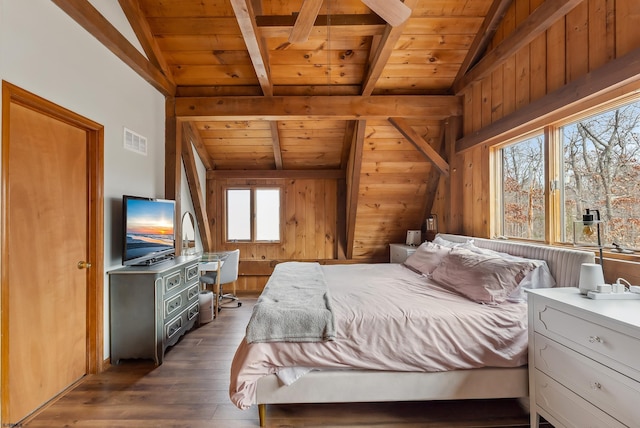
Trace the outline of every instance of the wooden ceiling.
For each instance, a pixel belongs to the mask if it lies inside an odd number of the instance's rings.
[[[345,99],[347,104],[328,104],[340,117],[318,117],[312,114],[307,117],[289,118],[283,111],[275,121],[252,115],[234,117],[208,116],[199,112],[188,120],[208,168],[218,170],[345,170],[357,118],[367,114],[350,107],[350,97],[390,96],[388,103],[403,102],[393,96],[424,95],[452,95],[455,80],[460,78],[488,41],[484,35],[487,19],[502,13],[510,1],[472,0],[404,0],[322,0],[120,0],[121,5],[144,48],[148,59],[165,75],[167,94],[192,99],[203,97],[273,97],[272,101],[284,98],[328,97]],[[409,19],[396,18],[391,25],[364,4],[388,6],[391,10],[402,8],[411,11]],[[439,114],[424,119],[440,120],[450,113],[450,108],[445,115]],[[298,102],[299,109],[306,108],[306,102]]]

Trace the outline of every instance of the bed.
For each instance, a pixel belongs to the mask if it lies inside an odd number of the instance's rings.
[[[447,248],[432,245],[405,264],[361,264],[316,266],[304,263],[277,266],[255,308],[250,324],[247,328],[247,335],[236,351],[231,370],[230,398],[240,408],[247,408],[255,404],[259,406],[260,425],[265,426],[266,404],[403,401],[465,399],[516,398],[528,396],[527,351],[527,312],[524,288],[536,288],[540,286],[577,286],[581,263],[594,263],[594,253],[572,249],[441,234],[436,238],[439,243],[447,243]],[[493,252],[500,252],[500,266],[520,274],[515,280],[519,287],[505,291],[484,290],[478,295],[462,295],[460,290],[443,286],[444,256],[467,255],[472,252],[494,259]],[[320,326],[315,334],[308,335],[300,331],[286,333],[259,316],[260,301],[287,301],[289,294],[269,294],[277,290],[271,281],[285,278],[281,290],[303,287],[313,283],[317,269],[326,286],[326,293],[313,294],[301,300],[320,306],[304,308],[305,319],[296,321],[298,326],[308,323]],[[447,274],[462,284],[464,275],[459,266],[449,265]],[[268,333],[269,328],[279,333],[272,336],[255,336]],[[520,258],[536,260],[534,265]],[[292,284],[285,284],[287,276]]]

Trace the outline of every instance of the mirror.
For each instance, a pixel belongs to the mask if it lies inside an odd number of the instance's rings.
[[[187,255],[196,254],[195,227],[195,221],[193,215],[188,211],[183,214],[182,219],[182,254]]]

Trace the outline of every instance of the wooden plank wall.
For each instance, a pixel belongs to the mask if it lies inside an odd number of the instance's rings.
[[[488,76],[469,85],[463,92],[464,99],[463,134],[468,135],[510,114],[517,114],[517,110],[612,60],[640,46],[640,3],[636,0],[585,0],[543,34],[509,58]],[[490,191],[489,148],[483,144],[459,155],[462,167],[463,221],[462,233],[489,238],[489,214],[492,208]],[[515,0],[507,12],[489,49],[493,48],[505,38],[541,4],[544,0]]]
[[[367,121],[362,159],[354,241],[353,257],[359,259],[384,259],[388,257],[388,243],[405,242],[407,229],[421,229],[425,217],[425,200],[427,184],[431,169],[431,163],[387,121]],[[438,138],[441,138],[442,126],[441,121],[418,121],[414,120],[409,123],[423,138],[433,146]]]
[[[207,197],[209,218],[215,231],[215,248],[219,251],[229,250],[240,248],[242,273],[236,286],[240,292],[261,290],[277,261],[288,260],[323,260],[336,258],[337,214],[337,179],[262,179],[258,180],[236,179],[208,179],[207,186],[210,192]],[[224,243],[224,216],[222,204],[216,202],[223,200],[225,187],[245,185],[266,185],[283,187],[283,197],[282,204],[284,217],[283,234],[281,243]]]
[[[640,47],[640,2],[636,0],[585,0],[543,34],[508,59],[487,77],[471,84],[463,92],[464,104],[463,134],[467,135],[482,128],[507,115],[516,114],[519,109],[612,60]],[[458,162],[462,165],[463,223],[462,233],[489,238],[489,214],[493,208],[490,190],[489,148],[484,144],[458,155]],[[544,1],[541,0],[515,0],[503,20],[489,49],[495,46],[506,37]],[[638,282],[638,263],[609,259],[605,261],[605,276],[607,281],[614,281],[619,276]]]

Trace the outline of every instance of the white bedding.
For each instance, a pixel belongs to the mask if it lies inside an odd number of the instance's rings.
[[[486,367],[517,367],[527,363],[527,307],[525,303],[507,303],[495,306],[478,304],[432,283],[425,277],[414,272],[399,264],[322,265],[329,289],[336,322],[336,340],[328,342],[298,343],[241,343],[232,362],[230,392],[231,400],[241,409],[255,404],[256,383],[259,378],[288,367],[371,369],[399,371],[440,371]]]

